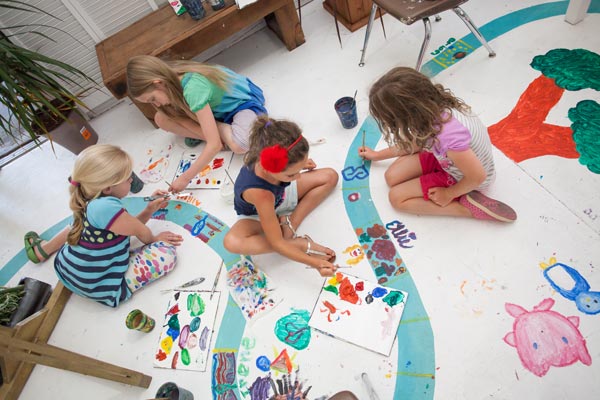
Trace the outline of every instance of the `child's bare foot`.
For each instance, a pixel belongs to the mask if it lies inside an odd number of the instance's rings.
[[[25,235],[24,240],[24,245],[28,259],[34,263],[37,264],[46,260],[50,257],[44,250],[42,246],[48,242],[42,240],[36,232],[30,231]]]

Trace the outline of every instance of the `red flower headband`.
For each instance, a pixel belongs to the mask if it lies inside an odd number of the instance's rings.
[[[286,148],[278,144],[263,149],[260,154],[260,162],[262,167],[267,171],[273,173],[279,173],[285,169],[289,161],[288,157],[288,153],[303,137],[301,134],[293,143]]]

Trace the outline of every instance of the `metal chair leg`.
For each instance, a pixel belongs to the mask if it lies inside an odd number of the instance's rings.
[[[477,28],[469,17],[460,7],[453,8],[453,10],[463,21],[467,26],[473,34],[479,41],[488,51],[490,57],[495,57],[496,53],[493,50],[489,45],[486,40],[480,32],[478,28]]]
[[[431,24],[429,18],[423,18],[423,20],[425,31],[424,39],[421,47],[417,62],[415,69],[420,72],[421,65],[427,48],[431,37]]]
[[[378,7],[374,2],[372,8],[370,15],[368,24],[366,30],[364,44],[363,46],[361,58],[359,64],[360,67],[363,67],[365,63],[364,62],[367,46],[369,39],[372,27]]]

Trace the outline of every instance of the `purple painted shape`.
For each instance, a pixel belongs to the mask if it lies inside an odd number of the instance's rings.
[[[205,326],[201,333],[199,341],[199,345],[200,349],[204,351],[207,347],[207,341],[209,333],[209,329]]]
[[[528,311],[520,306],[509,303],[505,304],[506,311],[515,318],[512,331],[505,335],[504,340],[507,344],[516,348],[520,359],[524,367],[540,377],[545,375],[551,366],[561,367],[570,365],[579,360],[586,365],[591,365],[592,361],[586,346],[586,342],[578,329],[579,318],[575,316],[566,317],[549,309],[555,304],[553,299],[547,298],[534,307],[533,311]]]

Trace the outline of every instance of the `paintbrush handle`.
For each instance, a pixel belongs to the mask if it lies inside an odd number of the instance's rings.
[[[183,284],[177,287],[178,288],[185,288],[199,284],[203,282],[204,282],[205,278],[204,277],[200,277],[195,279],[194,279]]]
[[[224,262],[224,260],[222,260],[222,261],[219,268],[212,287],[210,299],[212,299],[212,297],[214,294],[221,272]]]

